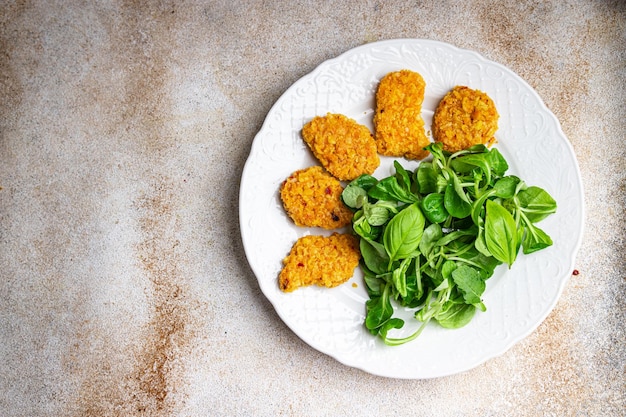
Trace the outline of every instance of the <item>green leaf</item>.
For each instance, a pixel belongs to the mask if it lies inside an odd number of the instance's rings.
[[[372,298],[381,295],[387,282],[383,278],[376,276],[372,271],[368,271],[366,266],[361,265],[363,272],[363,277],[369,297]]]
[[[366,218],[362,209],[357,211],[353,217],[352,223],[353,229],[356,234],[362,238],[374,241],[379,237],[380,232],[380,228],[370,225]]]
[[[454,260],[458,265],[462,265],[462,264],[470,266],[476,269],[480,272],[482,279],[485,280],[492,276],[496,267],[502,263],[496,259],[489,253],[486,255],[477,249],[476,244],[478,238],[474,244],[474,247],[460,253],[454,253],[449,256],[449,260]]]
[[[431,162],[421,162],[417,169],[415,174],[416,180],[418,184],[418,188],[420,193],[425,195],[431,193],[436,192],[437,186],[437,176],[438,174]]]
[[[468,304],[474,304],[481,303],[481,297],[486,287],[486,285],[479,272],[474,268],[464,265],[460,265],[451,274],[454,282],[460,290],[464,300]]]
[[[381,180],[367,192],[369,196],[378,200],[396,201],[409,204],[417,201],[417,197],[408,190],[402,187],[395,176],[391,176]]]
[[[466,217],[471,214],[471,205],[462,199],[450,183],[446,188],[444,196],[444,206],[447,211],[451,216],[462,219]]]
[[[367,191],[378,182],[378,179],[368,174],[362,174],[351,182],[351,183],[364,189]]]
[[[434,142],[430,144],[424,148],[429,151],[433,157],[433,161],[435,162],[439,161],[443,166],[447,165],[447,159],[450,155],[450,153],[443,150],[443,145],[439,142]]]
[[[456,240],[460,240],[465,238],[469,236],[476,236],[477,231],[474,227],[470,229],[456,230],[452,232],[447,233],[435,243],[435,246],[445,246]]]
[[[501,198],[511,198],[515,195],[517,187],[520,182],[519,178],[515,176],[507,176],[501,178],[495,183],[493,188],[495,196]]]
[[[424,256],[428,258],[437,241],[443,237],[442,227],[438,224],[434,223],[425,228],[419,246],[419,250]]]
[[[448,261],[444,262],[441,268],[441,274],[443,278],[447,280],[452,278],[452,274],[457,268],[457,266],[455,262],[451,261]]]
[[[359,197],[367,197],[367,191],[379,181],[372,176],[367,174],[363,174],[349,183],[343,191],[341,195],[343,202],[349,207],[356,209],[360,208],[362,204],[359,204]]]
[[[487,159],[491,168],[492,172],[499,176],[503,176],[509,168],[508,163],[498,150],[497,148],[492,148],[487,155]]]
[[[412,261],[415,263],[414,268],[415,273],[406,273],[406,279],[407,295],[403,297],[399,300],[402,306],[410,308],[415,308],[422,304],[425,293],[421,275],[419,271],[419,258],[416,258]]]
[[[395,329],[401,329],[404,325],[404,320],[403,320],[399,318],[391,318],[391,319],[387,321],[384,325],[382,325],[379,331],[380,335],[384,342],[387,338],[387,335],[390,330]]]
[[[448,218],[449,214],[446,209],[444,203],[444,195],[437,193],[431,193],[426,196],[421,202],[421,206],[424,214],[427,219],[432,223],[442,223]]]
[[[488,153],[483,154],[474,154],[464,155],[455,159],[451,161],[451,167],[457,171],[461,173],[466,173],[471,171],[475,167],[480,168],[487,184],[491,183],[491,170],[488,158]]]
[[[367,329],[374,332],[374,334],[378,333],[379,328],[393,316],[393,308],[391,304],[389,295],[390,287],[388,283],[385,287],[381,296],[372,298],[366,302],[366,317],[365,324]]]
[[[484,204],[486,200],[494,195],[496,191],[493,189],[485,192],[476,200],[472,203],[471,214],[471,218],[475,225],[480,226],[484,224],[484,216],[483,212]]]
[[[395,176],[399,185],[408,192],[410,192],[411,186],[410,176],[406,169],[397,161],[395,159],[393,162],[396,172]]]
[[[451,216],[462,219],[470,215],[472,208],[470,201],[464,191],[457,176],[453,172],[445,190],[444,199],[444,207]]]
[[[354,186],[349,184],[343,191],[341,195],[342,200],[344,204],[351,208],[356,209],[360,208],[363,200],[358,198],[360,196],[367,197],[367,191],[360,187]]]
[[[368,223],[372,226],[381,226],[385,224],[392,216],[390,209],[389,202],[381,200],[374,204],[366,203],[363,205],[363,209],[364,215]]]
[[[546,191],[539,187],[531,186],[526,189],[519,192],[517,196],[520,207],[529,220],[534,223],[541,221],[550,214],[555,213],[557,208],[556,201]]]
[[[450,171],[448,171],[449,174],[455,191],[458,195],[461,200],[469,204],[471,203],[471,202],[466,193],[463,187],[459,178],[454,172]]]
[[[360,250],[363,262],[374,274],[384,274],[387,270],[387,266],[389,262],[389,258],[385,250],[383,245],[377,242],[364,239],[360,239]]]
[[[453,329],[460,328],[466,325],[471,321],[475,314],[476,309],[474,305],[461,303],[461,304],[450,301],[441,309],[443,310],[433,317],[443,328]]]
[[[496,259],[509,265],[509,269],[516,259],[518,248],[518,239],[516,223],[511,213],[499,204],[487,199],[486,205],[485,228],[485,242],[489,251]]]
[[[487,247],[485,239],[485,236],[484,227],[480,227],[479,230],[478,236],[477,236],[474,244],[476,249],[482,254],[487,257],[491,257],[493,256]]]
[[[391,262],[414,255],[418,248],[422,237],[425,223],[425,219],[416,202],[405,208],[393,217],[387,225],[383,234],[383,243]]]
[[[541,229],[536,226],[529,224],[524,230],[524,236],[522,240],[522,246],[524,254],[529,254],[545,248],[551,246],[553,242],[549,235],[548,235]]]
[[[392,282],[399,295],[402,297],[407,297],[407,280],[406,273],[411,261],[411,258],[406,258],[401,262],[400,266],[392,271]]]

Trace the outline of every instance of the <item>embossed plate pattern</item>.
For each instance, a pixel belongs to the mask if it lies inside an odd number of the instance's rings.
[[[262,290],[285,323],[306,343],[345,364],[377,375],[399,378],[429,378],[448,375],[468,370],[504,352],[535,329],[554,307],[573,269],[575,255],[581,243],[584,211],[582,185],[575,155],[557,120],[530,86],[512,71],[475,53],[435,41],[400,39],[362,45],[326,62],[291,86],[272,107],[254,141],[242,175],[240,191],[240,227],[246,255]],[[284,213],[278,195],[280,183],[295,170],[317,164],[300,136],[301,127],[315,116],[331,112],[345,114],[372,129],[375,88],[385,73],[405,68],[419,72],[427,83],[423,111],[426,127],[430,126],[434,109],[444,94],[456,85],[466,85],[486,92],[495,102],[500,114],[497,146],[510,164],[509,174],[518,175],[528,183],[546,189],[558,202],[558,212],[542,222],[541,227],[553,238],[554,246],[528,256],[520,255],[511,270],[502,265],[488,282],[484,298],[488,311],[476,315],[470,324],[461,329],[447,330],[431,324],[417,340],[399,347],[388,347],[365,331],[363,324],[367,295],[358,269],[348,283],[333,289],[310,287],[286,295],[278,289],[277,278],[284,258],[298,237],[308,234],[329,234],[324,230],[296,227]],[[381,178],[392,173],[392,158],[383,158],[374,176]],[[409,333],[415,326],[405,311],[397,311],[398,315],[408,319],[403,332]],[[418,163],[401,160],[404,166],[413,169]]]

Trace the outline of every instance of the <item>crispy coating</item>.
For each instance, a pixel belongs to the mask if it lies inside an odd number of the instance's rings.
[[[341,195],[343,188],[340,182],[318,165],[293,172],[281,185],[280,196],[287,213],[297,226],[312,227],[320,227],[326,229],[335,229],[350,224],[353,214],[351,210],[341,201]]]
[[[308,235],[297,240],[289,254],[283,261],[283,268],[279,275],[279,288],[285,292],[291,292],[300,287],[314,285],[329,287],[335,287],[347,281],[353,276],[354,270],[358,265],[360,259],[360,255],[358,239],[353,235],[334,233],[330,236]]]
[[[421,111],[426,85],[421,75],[408,69],[389,73],[381,79],[376,94],[376,111],[374,116],[375,138],[379,155],[402,157],[409,159],[422,159],[427,156],[428,152],[422,149],[431,142],[426,135]]]
[[[436,142],[442,142],[444,150],[454,152],[465,149],[477,144],[491,144],[495,142],[494,135],[498,127],[499,115],[492,99],[486,94],[478,90],[471,89],[465,86],[456,86],[444,96],[435,110],[432,127],[433,136]]]
[[[380,163],[373,137],[368,128],[343,115],[329,113],[325,116],[317,116],[304,126],[302,130],[303,138],[315,156],[329,173],[341,180],[352,180],[365,173],[372,174]]]

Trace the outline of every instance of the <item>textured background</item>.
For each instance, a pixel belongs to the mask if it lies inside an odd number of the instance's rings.
[[[3,416],[147,415],[152,416],[248,415],[253,416],[435,415],[444,416],[610,416],[623,414],[626,400],[625,290],[626,112],[626,5],[619,1],[510,2],[465,1],[297,1],[225,1],[205,2],[0,2],[0,403]],[[554,311],[536,331],[503,355],[461,375],[426,381],[382,379],[342,365],[304,344],[282,323],[260,291],[244,255],[237,219],[239,180],[252,141],[270,107],[290,85],[325,60],[366,42],[403,37],[436,39],[475,51],[512,69],[533,86],[558,118],[577,155],[585,188],[586,210],[585,236],[573,275]]]

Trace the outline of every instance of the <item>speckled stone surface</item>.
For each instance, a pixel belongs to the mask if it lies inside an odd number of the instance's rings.
[[[0,10],[0,384],[0,408],[2,416],[337,416],[360,415],[473,416],[623,416],[626,396],[625,294],[626,112],[626,3],[619,1],[369,1],[281,2],[228,0],[207,2],[55,2],[3,1]],[[345,366],[307,346],[283,324],[261,292],[246,260],[239,235],[238,212],[239,179],[253,139],[273,103],[291,84],[324,61],[363,43],[392,38],[428,38],[473,50],[514,70],[534,88],[559,119],[577,154],[585,189],[586,211],[585,235],[576,268],[556,308],[537,330],[503,355],[463,374],[428,381],[382,379]]]

